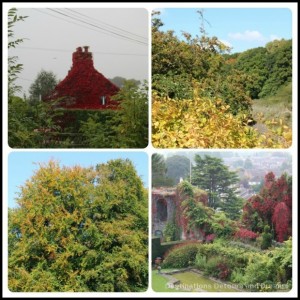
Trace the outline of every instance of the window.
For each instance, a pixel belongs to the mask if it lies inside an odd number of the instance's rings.
[[[106,105],[106,96],[100,96],[100,104],[102,105]]]

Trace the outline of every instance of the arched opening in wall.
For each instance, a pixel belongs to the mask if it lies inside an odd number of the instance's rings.
[[[165,199],[159,199],[157,202],[157,216],[159,221],[166,221],[168,216],[167,209],[167,203]]]

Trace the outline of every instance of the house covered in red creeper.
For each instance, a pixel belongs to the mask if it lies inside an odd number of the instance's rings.
[[[72,59],[73,64],[67,75],[43,101],[49,101],[58,100],[58,106],[68,109],[100,110],[111,109],[117,109],[118,105],[117,101],[111,99],[111,97],[119,91],[119,88],[111,82],[102,74],[94,68],[92,53],[88,51],[89,46],[78,47],[73,54]]]

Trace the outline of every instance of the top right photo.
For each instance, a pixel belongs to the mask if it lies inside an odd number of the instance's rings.
[[[152,11],[152,145],[156,148],[223,148],[289,148],[292,143],[292,12],[286,8],[166,8]]]

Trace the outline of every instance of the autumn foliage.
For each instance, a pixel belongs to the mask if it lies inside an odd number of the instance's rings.
[[[111,96],[115,95],[120,89],[116,86],[94,68],[93,64],[92,53],[88,51],[88,47],[83,47],[86,48],[84,52],[79,46],[73,54],[73,64],[66,78],[57,85],[52,93],[45,98],[47,101],[61,98],[61,107],[76,109],[116,109],[118,105],[117,101],[111,99]],[[103,96],[105,99],[101,100]]]
[[[241,228],[235,233],[234,237],[238,239],[244,240],[248,241],[246,240],[255,240],[258,235],[257,233],[256,235],[256,233],[246,229],[242,228]]]
[[[141,180],[138,176],[130,160],[112,160],[107,163],[88,168],[83,168],[79,166],[71,167],[60,167],[58,163],[52,161],[47,164],[41,166],[22,188],[18,200],[19,207],[9,211],[8,281],[9,289],[15,292],[126,292],[146,290],[148,281],[148,262],[147,258],[148,246],[147,196]]]
[[[230,111],[230,106],[220,99],[213,100],[208,98],[203,98],[197,97],[192,100],[187,99],[179,101],[167,98],[162,98],[153,94],[152,113],[152,142],[154,147],[161,148],[252,148],[258,145],[259,141],[257,132],[252,128],[244,125],[249,121],[246,115],[242,114],[235,118]]]
[[[243,219],[244,223],[250,230],[262,232],[265,225],[269,225],[270,227],[275,229],[275,237],[277,241],[282,242],[288,239],[292,232],[292,184],[291,177],[284,175],[277,179],[276,179],[274,174],[270,171],[265,177],[264,185],[259,194],[251,197],[244,206]]]

